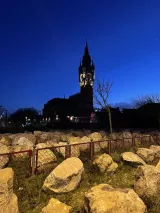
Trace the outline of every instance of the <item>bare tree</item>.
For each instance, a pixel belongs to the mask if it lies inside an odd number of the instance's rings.
[[[140,96],[139,95],[138,100],[135,100],[135,107],[138,108],[146,104],[153,103],[160,103],[160,95],[158,94],[152,94],[148,95]]]
[[[114,82],[109,82],[109,81],[107,82],[103,80],[101,82],[98,78],[94,89],[94,99],[95,103],[103,109],[108,111],[109,120],[110,134],[112,139],[112,122],[110,106],[108,102],[108,101],[110,94],[113,83]]]

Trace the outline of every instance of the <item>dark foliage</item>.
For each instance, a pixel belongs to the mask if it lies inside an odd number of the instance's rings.
[[[31,119],[32,120],[36,119],[39,115],[38,111],[36,109],[32,108],[21,108],[19,109],[15,112],[10,115],[9,119],[14,122],[17,123],[24,123],[25,121],[25,119],[26,117]]]

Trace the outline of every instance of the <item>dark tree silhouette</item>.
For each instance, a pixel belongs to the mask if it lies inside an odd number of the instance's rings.
[[[160,130],[160,95],[156,94],[151,94],[153,95],[147,95],[137,98],[139,99],[135,101],[135,106],[140,114],[144,116],[145,117],[151,118],[152,119],[156,121],[157,123],[158,121],[158,127]]]
[[[19,109],[15,112],[10,115],[9,119],[16,123],[24,123],[27,117],[28,120],[29,119],[33,120],[37,118],[39,115],[38,109],[37,111],[35,108],[21,108]]]
[[[160,103],[160,95],[158,94],[153,94],[149,95],[139,96],[137,100],[133,101],[135,102],[134,106],[135,104],[135,108],[138,108],[150,103]]]

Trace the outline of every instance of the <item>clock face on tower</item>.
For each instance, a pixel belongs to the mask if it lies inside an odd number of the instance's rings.
[[[86,83],[91,86],[93,86],[93,82],[92,75],[91,73],[87,73],[86,79]]]
[[[91,73],[86,73],[83,71],[80,75],[80,86],[85,86],[83,87],[88,86],[93,86],[93,77]]]

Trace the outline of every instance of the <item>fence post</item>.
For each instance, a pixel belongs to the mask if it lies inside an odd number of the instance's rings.
[[[125,140],[124,142],[124,137],[122,137],[122,143],[124,148],[124,144]]]
[[[38,156],[39,158],[38,151],[40,150],[36,149],[36,151],[35,158],[36,156],[35,160],[36,158],[35,165],[35,174],[37,172],[38,164]]]
[[[65,159],[69,158],[71,155],[71,147],[68,143],[65,147]]]
[[[36,146],[34,143],[33,147],[32,156],[32,175],[36,174],[35,173],[36,165]],[[38,157],[38,156],[37,155],[37,157]]]
[[[111,154],[111,139],[109,139],[108,144],[108,154]]]
[[[90,159],[92,160],[94,156],[94,142],[91,140],[90,144],[89,142],[90,146]]]
[[[158,144],[158,135],[156,135],[156,144]]]
[[[28,152],[29,156],[29,175],[32,175],[32,150],[31,150]]]
[[[135,145],[135,139],[136,138],[132,137],[132,147],[136,146]]]

